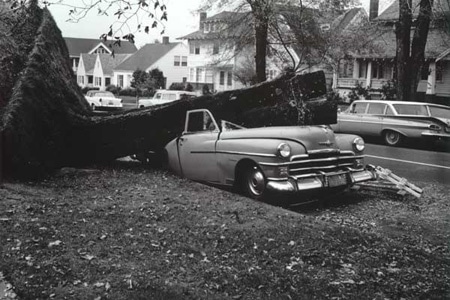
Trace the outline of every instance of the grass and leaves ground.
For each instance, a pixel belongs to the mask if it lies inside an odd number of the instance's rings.
[[[5,182],[0,187],[0,268],[20,299],[442,299],[450,297],[450,258],[448,244],[450,233],[449,196],[445,186],[424,186],[425,192],[420,199],[370,191],[347,192],[342,195],[330,196],[318,206],[295,207],[295,211],[254,201],[232,193],[183,179],[161,170],[145,169],[130,162],[117,162],[112,165],[99,167],[94,170],[67,170],[43,181],[25,183]]]

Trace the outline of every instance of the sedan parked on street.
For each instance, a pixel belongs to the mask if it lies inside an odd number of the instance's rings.
[[[371,136],[382,137],[385,143],[390,146],[398,146],[406,139],[419,139],[431,141],[443,140],[450,141],[450,107],[442,105],[418,102],[393,101],[385,100],[359,100],[353,102],[345,111],[338,113],[337,120],[337,124],[330,125],[335,132],[358,134],[362,136]]]
[[[86,93],[86,97],[85,97],[92,109],[92,110],[103,109],[118,109],[122,108],[122,99],[118,98],[116,98],[114,94],[108,91],[91,90]]]
[[[285,193],[296,193],[306,191],[328,191],[347,188],[357,183],[374,179],[377,175],[369,168],[364,166],[363,153],[365,147],[363,139],[359,136],[346,134],[336,134],[327,126],[293,126],[257,128],[247,129],[227,121],[216,121],[210,111],[205,109],[199,109],[186,112],[185,128],[182,134],[170,142],[165,147],[169,168],[179,175],[197,181],[226,186],[233,186],[238,188],[251,198],[260,199],[269,191]]]

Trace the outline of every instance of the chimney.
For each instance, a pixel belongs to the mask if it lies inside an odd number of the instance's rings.
[[[204,26],[203,22],[205,21],[207,17],[207,13],[205,12],[200,12],[199,28],[199,30],[203,30]]]
[[[169,44],[169,36],[163,36],[163,42],[161,43],[165,44]]]
[[[377,17],[378,17],[379,7],[379,0],[370,0],[369,15],[369,20],[371,21]]]

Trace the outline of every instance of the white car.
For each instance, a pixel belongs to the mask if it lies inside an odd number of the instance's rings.
[[[103,91],[91,90],[87,92],[85,97],[92,109],[92,110],[101,109],[119,109],[123,107],[122,103],[122,99],[118,98],[115,97],[113,93],[107,91]]]
[[[143,98],[138,100],[138,107],[141,108],[149,106],[151,106],[163,104],[179,100],[183,97],[194,97],[198,95],[194,92],[183,91],[175,90],[157,90],[153,97],[154,98]]]

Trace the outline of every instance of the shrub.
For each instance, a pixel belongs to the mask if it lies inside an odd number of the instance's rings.
[[[136,89],[132,88],[125,88],[127,89],[123,89],[119,91],[119,95],[122,96],[132,96],[136,97],[137,93]]]
[[[171,84],[169,88],[169,90],[183,90],[185,89],[185,85],[182,83],[175,83],[175,82]]]
[[[381,98],[384,99],[390,99],[388,100],[396,99],[396,85],[394,80],[389,80],[382,86],[381,91],[382,95]]]
[[[121,89],[121,87],[113,85],[109,85],[106,87],[106,91],[108,91],[116,95],[119,94],[119,93]]]

